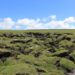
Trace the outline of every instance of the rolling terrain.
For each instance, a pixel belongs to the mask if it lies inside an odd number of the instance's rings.
[[[67,29],[68,30],[63,29],[62,31],[62,29],[56,30],[52,29],[54,30],[0,30],[0,75],[68,75],[72,74],[73,70],[74,72],[75,66],[75,30]]]

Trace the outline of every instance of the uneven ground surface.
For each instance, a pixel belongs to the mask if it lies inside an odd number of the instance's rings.
[[[75,75],[75,70],[72,71],[74,72],[67,74],[70,75]]]
[[[72,73],[75,68],[75,30],[34,30],[30,31],[32,30],[26,31],[14,31],[8,30],[10,31],[3,30],[5,31],[0,31],[0,75],[75,75],[75,74]]]

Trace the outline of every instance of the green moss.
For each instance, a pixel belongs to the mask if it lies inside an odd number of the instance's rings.
[[[37,75],[37,73],[34,67],[28,64],[20,63],[18,64],[13,65],[9,66],[4,66],[2,68],[4,67],[4,69],[0,71],[0,74],[5,75],[14,75],[18,73],[22,73],[20,74],[24,73],[24,74],[28,73],[30,75]]]
[[[75,63],[75,51],[73,51],[70,55],[74,60]]]
[[[56,56],[58,56],[62,54],[65,54],[66,53],[67,55],[68,51],[66,50],[59,50],[55,52],[51,55]]]
[[[61,67],[67,70],[73,71],[71,70],[75,69],[75,64],[71,61],[65,58],[62,58],[60,62]]]

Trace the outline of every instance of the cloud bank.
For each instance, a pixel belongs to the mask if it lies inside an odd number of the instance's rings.
[[[57,19],[56,15],[51,15],[51,16],[44,18],[40,19],[42,18],[32,19],[27,18],[19,19],[18,19],[15,21],[11,18],[10,17],[6,18],[0,19],[0,29],[22,29],[20,30],[25,29],[23,30],[30,29],[75,29],[75,17],[70,17],[66,18],[63,20],[57,20]]]

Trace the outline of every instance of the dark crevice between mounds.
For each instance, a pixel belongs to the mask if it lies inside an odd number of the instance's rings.
[[[25,34],[27,35],[25,36],[32,37],[38,38],[42,38],[46,37],[45,34],[37,32],[29,32]]]
[[[57,41],[53,41],[48,43],[50,44],[48,45],[52,46],[52,49],[54,47],[59,48],[59,42]]]
[[[17,43],[25,43],[32,42],[32,39],[28,40],[21,40],[15,39],[13,40],[9,43],[14,43],[12,44]]]
[[[70,37],[66,37],[66,40],[71,41],[71,38]]]
[[[69,56],[69,53],[67,52],[63,52],[63,53],[52,55],[55,56],[60,57],[64,57]]]
[[[55,53],[57,50],[59,48],[54,46],[56,45],[53,45],[49,47],[51,48],[47,51],[49,52],[52,53]]]
[[[52,55],[55,56],[60,57],[63,58],[61,57],[66,58],[75,63],[75,59],[71,56],[69,52],[61,52],[63,53]]]
[[[34,33],[32,34],[36,37],[34,38],[42,38],[46,37],[45,34],[41,33]]]
[[[72,72],[73,71],[69,69],[62,66],[60,63],[61,60],[57,60],[54,65],[58,68],[56,69],[63,69],[65,75],[69,75],[67,74]]]
[[[56,56],[60,57],[64,57],[70,55],[66,52],[62,53],[61,53]]]
[[[12,56],[13,55],[9,52],[0,52],[0,58],[2,62],[5,62],[7,58]]]
[[[9,57],[13,55],[9,52],[0,52],[0,58],[7,57]]]
[[[71,41],[74,43],[75,43],[75,40]]]
[[[54,65],[58,68],[60,67],[60,60],[57,60]]]
[[[36,68],[37,72],[46,72],[42,69]]]
[[[64,70],[65,73],[67,74],[72,72],[73,71],[69,69],[61,66]]]
[[[36,69],[38,73],[38,75],[41,75],[42,73],[46,73],[46,71],[42,69],[38,68],[36,68]]]
[[[14,43],[12,44],[19,43],[25,43],[25,41],[19,40],[13,40],[9,43]]]
[[[42,53],[40,52],[38,52],[34,54],[34,57],[38,58]]]
[[[59,40],[59,42],[63,40],[71,41],[71,37],[69,37],[65,35],[63,37],[62,35],[56,38],[58,42]]]
[[[75,59],[70,55],[66,58],[75,63]]]
[[[27,73],[18,73],[15,75],[30,75]]]
[[[19,52],[25,55],[31,54],[30,53],[34,50],[31,50],[31,49],[27,51],[28,50],[20,49],[19,48]]]
[[[53,49],[49,49],[48,52],[52,53],[57,52]]]
[[[31,62],[27,60],[25,60],[25,63],[30,64],[31,64]]]

